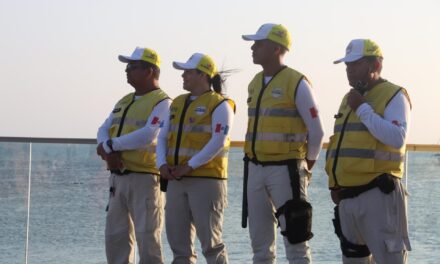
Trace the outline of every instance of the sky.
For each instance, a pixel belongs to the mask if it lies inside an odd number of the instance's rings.
[[[196,51],[212,56],[221,70],[238,69],[227,81],[227,94],[237,103],[237,113],[231,133],[232,140],[243,141],[247,122],[247,84],[262,67],[252,64],[251,48],[252,42],[242,40],[241,34],[253,34],[263,23],[281,23],[289,29],[293,40],[292,48],[285,58],[285,64],[305,74],[311,82],[324,127],[326,142],[331,134],[335,115],[343,95],[349,90],[344,64],[333,65],[333,61],[344,56],[345,48],[351,39],[370,38],[380,46],[384,55],[382,77],[407,89],[413,105],[408,143],[423,144],[440,144],[440,88],[436,78],[440,76],[440,1],[436,0],[380,0],[361,1],[353,0],[288,0],[284,1],[236,0],[208,1],[194,0],[177,1],[49,0],[0,0],[0,109],[2,122],[0,136],[33,137],[94,138],[99,127],[122,96],[134,90],[126,82],[125,65],[117,60],[118,55],[130,55],[136,46],[153,48],[162,58],[160,85],[172,98],[183,93],[181,72],[172,68],[172,61],[185,61]]]

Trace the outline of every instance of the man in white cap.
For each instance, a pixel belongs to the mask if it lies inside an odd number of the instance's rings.
[[[355,39],[350,42],[347,48],[345,57],[333,63],[345,62],[346,70],[349,85],[353,88],[344,97],[338,112],[335,116],[334,134],[330,139],[326,160],[326,171],[329,177],[329,186],[332,198],[336,205],[334,223],[336,233],[340,239],[343,256],[343,263],[406,263],[407,253],[411,248],[408,236],[407,217],[406,211],[407,205],[406,191],[400,180],[403,175],[407,133],[410,116],[411,105],[409,97],[405,89],[380,77],[383,58],[379,45],[368,39]]]
[[[286,53],[291,47],[291,37],[285,26],[274,24],[263,24],[255,35],[242,35],[244,40],[254,41],[252,52],[253,62],[262,66],[263,71],[257,74],[250,83],[248,89],[248,113],[249,119],[245,144],[245,173],[243,217],[242,226],[246,227],[247,212],[249,217],[249,228],[254,256],[253,263],[275,263],[276,253],[276,228],[279,223],[283,237],[289,263],[311,263],[311,253],[307,242],[313,235],[311,231],[311,220],[312,209],[307,197],[307,190],[312,168],[319,154],[322,145],[323,131],[318,111],[309,81],[303,74],[284,65],[283,60]]]
[[[111,173],[109,180],[110,186],[110,195],[106,223],[105,234],[107,262],[113,264],[133,263],[134,255],[134,234],[138,246],[140,259],[138,263],[163,263],[161,248],[161,235],[163,216],[163,200],[160,188],[160,180],[159,171],[156,167],[156,159],[155,148],[160,125],[169,114],[170,98],[159,88],[160,62],[159,56],[154,50],[147,48],[136,48],[131,56],[119,56],[120,61],[127,64],[125,71],[127,75],[127,82],[135,89],[135,93],[130,93],[117,102],[112,112],[98,130],[97,140],[98,144],[97,152],[106,163]]]

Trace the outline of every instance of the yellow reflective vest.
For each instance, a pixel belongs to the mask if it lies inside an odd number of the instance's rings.
[[[212,131],[212,113],[219,104],[226,100],[231,105],[235,113],[235,104],[232,100],[227,99],[212,90],[203,94],[192,101],[189,100],[190,94],[181,95],[174,100],[170,108],[170,126],[168,136],[167,163],[173,165],[181,165],[185,164],[205,146],[211,138],[213,133],[227,133],[229,129],[218,124],[214,131]],[[230,145],[230,140],[228,136],[226,143],[220,153],[207,163],[195,169],[185,176],[196,177],[203,177],[223,179],[227,179],[228,152]]]
[[[306,157],[307,149],[307,129],[297,109],[295,102],[296,91],[300,82],[305,76],[291,68],[285,67],[274,76],[272,78],[268,84],[264,85],[264,77],[262,72],[258,73],[251,82],[248,88],[248,117],[249,115],[245,144],[245,152],[247,157],[262,162],[285,161],[292,159],[302,159]]]
[[[343,98],[335,123],[334,130],[334,134],[330,139],[326,157],[326,171],[329,177],[329,187],[349,187],[365,185],[377,177],[384,173],[388,173],[397,177],[401,178],[404,170],[403,163],[406,147],[405,145],[399,149],[386,145],[382,143],[374,137],[347,104],[347,100],[348,94]],[[379,115],[383,117],[385,109],[392,98],[400,91],[404,92],[409,100],[406,90],[389,82],[385,81],[372,88],[364,97],[366,101],[374,110]]]
[[[160,88],[149,92],[136,100],[134,100],[135,96],[133,92],[123,97],[116,105],[113,111],[113,118],[110,133],[111,138],[118,137],[122,135],[128,134],[145,126],[148,119],[154,107],[163,100],[169,98]],[[156,156],[155,152],[156,140],[154,140],[153,143],[142,149],[128,150],[122,151],[122,159],[126,169],[133,172],[137,172],[159,174],[159,171],[156,167]],[[152,122],[157,122],[160,120],[152,120]]]

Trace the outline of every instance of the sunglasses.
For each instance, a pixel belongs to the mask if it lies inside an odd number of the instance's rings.
[[[132,64],[128,63],[126,67],[126,71],[130,71],[140,68],[144,68],[143,65],[139,64]]]

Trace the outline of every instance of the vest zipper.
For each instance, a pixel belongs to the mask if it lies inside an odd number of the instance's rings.
[[[342,142],[343,137],[345,132],[345,128],[349,117],[352,112],[351,110],[350,110],[345,119],[342,127],[341,132],[336,150],[335,149],[335,154],[334,159],[332,171],[333,172],[333,176],[336,186],[339,186],[336,175],[336,167],[339,153]]]
[[[185,100],[184,106],[182,110],[182,113],[180,117],[178,131],[176,141],[176,146],[174,156],[174,165],[178,165],[179,163],[179,153],[180,143],[182,135],[182,128],[184,121],[185,115],[188,108],[192,101],[190,101],[190,95],[188,95],[188,96]]]
[[[133,94],[133,98],[129,105],[128,105],[124,111],[122,116],[121,119],[118,130],[116,137],[119,137],[120,136],[122,131],[125,118],[130,107],[135,101],[135,97]]]

